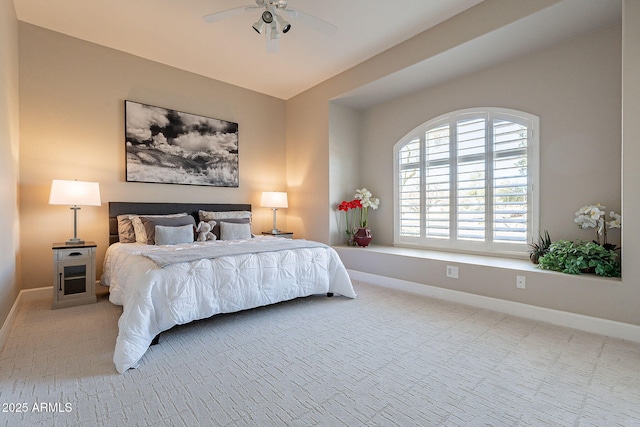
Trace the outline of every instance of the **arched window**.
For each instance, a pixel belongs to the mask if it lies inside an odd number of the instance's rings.
[[[414,129],[394,146],[395,244],[476,252],[503,253],[526,253],[533,236],[537,234],[538,206],[539,118],[520,111],[496,108],[478,108],[455,111],[433,119]]]

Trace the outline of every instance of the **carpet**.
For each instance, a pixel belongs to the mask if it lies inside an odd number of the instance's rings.
[[[0,358],[0,425],[9,426],[314,426],[640,426],[640,344],[620,340],[357,282],[353,283],[358,298],[314,296],[242,312],[217,316],[164,332],[159,345],[149,348],[138,368],[119,375],[111,363],[121,307],[112,305],[103,294],[96,304],[52,310],[50,292],[22,301]]]

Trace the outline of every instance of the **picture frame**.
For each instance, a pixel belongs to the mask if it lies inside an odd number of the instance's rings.
[[[178,111],[166,108],[125,100],[125,139],[126,161],[126,182],[137,182],[194,185],[224,187],[239,187],[238,123]]]

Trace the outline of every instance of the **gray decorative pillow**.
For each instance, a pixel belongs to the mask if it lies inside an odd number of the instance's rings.
[[[248,239],[252,238],[251,229],[249,223],[244,223],[222,222],[220,225],[221,240],[229,240]]]
[[[252,211],[235,211],[215,212],[199,210],[199,216],[201,221],[210,222],[213,226],[212,232],[219,241],[223,239],[221,232],[221,223],[225,222],[230,223],[251,224],[252,215]],[[215,224],[211,222],[215,220]]]
[[[215,211],[215,212],[199,210],[199,217],[201,221],[207,221],[225,219],[247,219],[251,220],[252,215],[251,211]]]
[[[190,215],[185,216],[175,217],[151,217],[141,216],[139,217],[143,228],[146,239],[143,243],[150,245],[155,244],[155,234],[156,226],[175,227],[186,225],[191,225],[192,242],[196,226],[195,219]],[[138,232],[136,232],[137,241],[141,241],[138,238]]]
[[[140,215],[136,214],[122,215],[123,217],[128,216],[134,231],[135,237],[133,242],[147,243],[148,239],[146,235],[146,231],[139,217],[154,218],[171,218],[188,216],[188,213],[176,213],[178,214],[156,215]]]
[[[190,224],[180,226],[167,226],[155,225],[155,245],[174,245],[184,243],[194,243],[194,237],[193,228]]]

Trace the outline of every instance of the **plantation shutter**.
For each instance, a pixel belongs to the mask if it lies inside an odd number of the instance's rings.
[[[461,240],[467,240],[484,241],[486,232],[486,213],[487,209],[486,202],[487,193],[486,176],[486,118],[471,118],[457,121],[457,172],[456,176],[457,190],[456,206],[457,218],[457,238]]]
[[[398,197],[399,207],[399,229],[400,235],[407,237],[420,237],[420,194],[421,178],[420,149],[420,138],[415,138],[403,146],[399,152],[398,160],[399,162],[399,193]]]
[[[528,131],[527,126],[509,121],[496,119],[493,124],[493,241],[527,243],[528,187],[528,166],[527,161]]]
[[[453,112],[435,119],[417,128],[396,145],[398,183],[396,187],[397,203],[396,242],[477,251],[507,251],[523,252],[527,250],[527,243],[537,223],[535,203],[537,197],[533,189],[537,177],[538,157],[536,140],[533,136],[539,120],[534,116],[513,110],[486,108]]]
[[[450,127],[448,123],[425,131],[425,172],[426,176],[425,183],[425,233],[428,238],[450,238],[450,214],[451,210],[450,195],[451,174],[450,159],[451,155],[450,144]]]

